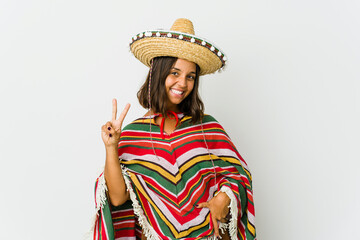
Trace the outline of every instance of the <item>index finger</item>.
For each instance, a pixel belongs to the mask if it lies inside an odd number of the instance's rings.
[[[198,208],[209,208],[209,206],[208,202],[203,202],[198,204],[195,206]]]
[[[124,109],[121,113],[119,117],[120,124],[122,124],[123,121],[130,107],[130,105],[131,104],[127,103]]]
[[[114,98],[112,101],[112,107],[113,105],[112,110],[112,121],[115,121],[116,120],[117,110],[117,100]]]

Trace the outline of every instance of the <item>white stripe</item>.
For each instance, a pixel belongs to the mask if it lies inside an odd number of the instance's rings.
[[[188,151],[177,157],[177,159],[176,159],[178,164],[176,165],[181,166],[186,162],[198,155],[208,155],[207,149],[202,147],[197,147],[199,148],[194,148]]]
[[[112,211],[113,214],[125,212],[132,212],[132,209],[124,209],[120,210]]]
[[[125,224],[130,223],[135,223],[135,220],[125,220],[127,221],[116,222],[112,224],[115,226],[121,225],[127,223]]]
[[[155,217],[156,224],[159,230],[162,235],[165,235],[161,228],[158,226],[160,225],[158,221],[157,223],[157,219]],[[149,207],[150,210],[153,216],[155,216],[154,212],[152,208],[153,207]],[[147,201],[148,205],[150,205],[149,201],[148,203]]]
[[[125,153],[118,157],[128,161],[130,161],[135,159],[139,159],[148,162],[158,165],[159,165],[164,168],[168,171],[173,175],[177,174],[178,172],[178,167],[175,163],[175,165],[172,165],[169,161],[164,158],[160,156],[158,156],[158,159],[154,154],[138,155],[126,153]],[[160,163],[159,161],[160,158]]]
[[[249,222],[253,225],[255,225],[255,216],[251,213],[248,211],[247,212]]]
[[[141,142],[147,143],[151,143],[151,140],[127,140],[123,142],[127,143],[125,144],[128,145],[129,143],[133,143],[137,144]],[[157,141],[153,139],[154,144],[155,142],[160,145],[170,146],[171,144],[165,142],[159,141]]]
[[[237,154],[233,151],[229,149],[222,149],[218,148],[220,149],[209,149],[210,152],[215,155],[220,157],[220,159],[223,155],[224,157],[227,156],[231,156],[239,160],[243,167],[248,171],[249,171],[247,164],[245,162],[238,158]]]

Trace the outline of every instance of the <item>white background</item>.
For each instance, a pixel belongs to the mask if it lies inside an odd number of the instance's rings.
[[[132,105],[126,123],[145,113],[137,102],[136,93],[145,78],[147,69],[130,54],[128,44],[133,35],[143,30],[161,28],[168,29],[176,18],[187,17],[193,21],[196,33],[216,43],[227,55],[229,60],[227,68],[223,73],[203,77],[200,90],[208,113],[218,119],[228,132],[252,171],[253,177],[258,239],[280,240],[327,239],[360,239],[358,228],[360,211],[359,142],[360,46],[359,19],[360,1],[305,0],[287,1],[280,0],[202,1],[164,1],[22,0],[0,0],[0,161],[1,206],[0,221],[1,239],[80,239],[88,229],[94,208],[93,193],[94,181],[105,158],[99,127],[111,118],[111,99],[115,97],[119,103],[119,110],[129,101]]]

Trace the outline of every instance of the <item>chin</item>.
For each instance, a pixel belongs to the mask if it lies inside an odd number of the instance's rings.
[[[170,108],[177,107],[183,100],[172,101],[170,100],[167,105],[169,109]]]

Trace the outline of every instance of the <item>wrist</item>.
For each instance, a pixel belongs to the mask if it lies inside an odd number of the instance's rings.
[[[105,148],[107,152],[111,152],[116,151],[116,153],[118,149],[117,144],[112,144],[110,145],[105,145]]]

